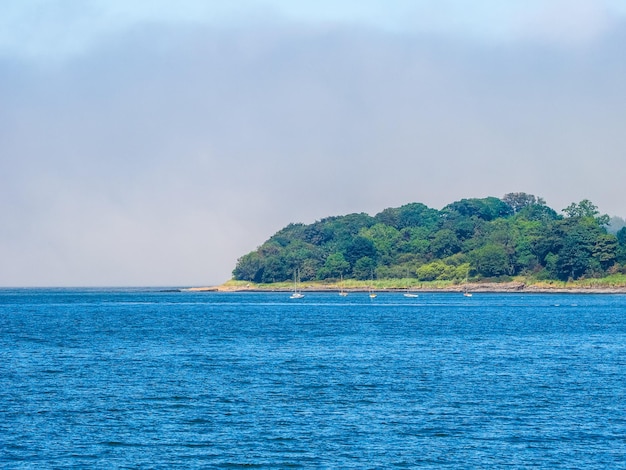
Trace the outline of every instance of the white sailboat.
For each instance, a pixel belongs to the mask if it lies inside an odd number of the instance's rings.
[[[463,296],[466,297],[472,297],[472,293],[470,292],[468,292],[467,283],[468,285],[468,279],[467,275],[465,281],[464,285]]]
[[[373,299],[377,297],[377,295],[372,289],[371,285],[370,284],[369,290],[368,288],[369,294],[370,299]],[[373,283],[373,272],[372,270],[371,279],[371,283],[372,285]]]
[[[472,295],[472,293],[467,291],[467,279],[465,279],[465,286],[463,288],[463,297],[471,297]]]
[[[290,299],[299,299],[304,297],[304,293],[303,295],[298,289],[299,275],[299,270],[297,270],[294,274],[294,288],[293,292],[290,297]]]
[[[465,285],[463,292],[463,296],[466,297],[472,297],[472,293],[468,291],[467,285],[466,287]]]
[[[413,292],[412,293],[408,286],[403,294],[404,297],[413,298],[419,297],[418,296],[418,294]],[[407,267],[406,272],[406,278],[409,279],[409,270]],[[406,282],[410,282],[410,279],[409,281]]]
[[[343,297],[347,296],[349,294],[344,290],[343,283],[343,277],[341,276],[340,286],[340,290],[339,295]]]
[[[373,299],[377,297],[377,295],[373,290],[371,286],[368,289],[368,291],[370,299]]]

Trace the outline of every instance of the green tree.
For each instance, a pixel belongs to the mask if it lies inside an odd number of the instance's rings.
[[[264,259],[263,267],[261,277],[261,282],[266,283],[282,282],[292,278],[294,269],[291,269],[284,259],[279,256],[271,256]]]
[[[361,231],[361,236],[370,240],[371,240],[375,248],[375,251],[379,260],[386,264],[392,264],[397,254],[400,238],[400,232],[393,227],[380,223],[379,223]]]
[[[533,195],[522,192],[517,192],[515,193],[509,193],[502,197],[502,201],[509,205],[514,213],[517,213],[521,210],[527,207],[537,205],[542,206],[546,204],[543,198],[539,198]]]
[[[374,261],[376,258],[377,252],[374,243],[369,239],[362,236],[358,236],[353,238],[347,247],[344,256],[353,268],[356,264],[357,260],[366,257]]]
[[[616,250],[616,259],[619,263],[626,264],[626,227],[622,227],[616,234],[616,238],[618,242],[618,246]]]
[[[247,254],[238,259],[237,264],[233,272],[234,279],[255,282],[261,282],[262,274],[262,262],[260,258],[259,253],[255,251]]]
[[[550,278],[557,279],[559,278],[559,271],[558,267],[559,261],[559,256],[556,254],[551,252],[546,255],[545,260],[545,273],[547,273],[547,278],[550,279]]]
[[[614,235],[608,234],[600,234],[596,239],[592,252],[592,256],[599,262],[601,269],[605,271],[613,265],[616,261],[618,246],[618,240]]]
[[[585,199],[577,203],[572,203],[567,207],[562,210],[568,217],[596,217],[599,213],[597,206],[587,199]]]
[[[401,230],[401,239],[399,243],[398,251],[405,253],[410,253],[418,255],[423,255],[428,252],[430,245],[429,239],[430,235],[429,231],[421,228],[414,228],[408,227]]]
[[[560,218],[556,211],[549,207],[544,205],[531,205],[521,208],[517,214],[517,216],[526,220],[533,221],[538,221],[544,223],[549,223]]]
[[[590,218],[594,218],[600,226],[604,226],[608,225],[610,221],[610,217],[607,214],[601,216],[597,206],[587,199],[584,199],[577,204],[572,203],[562,211],[569,217]]]
[[[434,236],[431,242],[431,253],[437,258],[444,258],[452,255],[460,251],[461,247],[460,243],[455,233],[449,229],[442,229],[434,234]]]
[[[493,244],[489,244],[475,250],[468,254],[471,264],[478,275],[486,277],[495,277],[508,274],[510,269],[508,257],[504,247]]]
[[[399,230],[410,227],[433,227],[439,221],[439,211],[429,208],[423,204],[419,203],[410,203],[397,208],[387,208],[375,216],[378,221],[384,224],[395,228]]]
[[[562,246],[558,252],[558,261],[556,274],[558,278],[563,280],[572,279],[577,279],[585,275],[590,275],[601,270],[601,265],[599,260],[593,256],[596,246],[597,241],[604,232],[597,224],[594,218],[588,217],[585,218],[575,217],[563,221],[558,225],[557,229],[561,234]]]
[[[463,199],[450,204],[443,209],[443,213],[457,213],[468,218],[474,216],[487,221],[497,218],[512,215],[513,211],[511,207],[500,199],[493,197],[489,197],[481,199]]]
[[[369,257],[365,256],[356,261],[353,268],[353,276],[357,279],[364,280],[371,279],[376,269],[376,264],[375,260]]]
[[[442,262],[438,260],[421,266],[416,270],[416,276],[418,280],[423,281],[433,281],[438,279],[445,273],[447,266]]]
[[[556,264],[556,274],[560,280],[577,279],[585,274],[591,267],[590,263],[592,259],[590,251],[588,247],[578,239],[578,237],[572,234],[566,238],[562,248],[558,254],[558,260]]]
[[[325,262],[324,266],[320,271],[318,276],[320,279],[333,278],[338,278],[344,275],[349,272],[350,265],[345,259],[343,253],[337,252],[328,256]]]

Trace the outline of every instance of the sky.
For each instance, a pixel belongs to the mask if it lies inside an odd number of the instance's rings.
[[[311,223],[327,216],[361,212],[372,214],[415,201],[437,209],[460,199],[526,192],[543,198],[556,211],[587,198],[610,216],[625,217],[626,97],[626,3],[620,0],[444,0],[432,1],[410,0],[133,0],[3,0],[0,11],[0,286],[207,286],[227,281],[239,257],[255,249],[274,233],[291,222]]]

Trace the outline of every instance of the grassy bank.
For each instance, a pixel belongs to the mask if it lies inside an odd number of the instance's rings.
[[[301,283],[301,289],[307,291],[326,291],[344,289],[350,291],[364,291],[370,289],[381,291],[411,289],[425,291],[459,291],[463,290],[503,292],[518,291],[532,291],[537,292],[548,291],[599,291],[626,290],[626,274],[616,274],[604,278],[596,279],[584,279],[568,282],[553,280],[544,280],[540,281],[525,277],[517,277],[505,280],[471,280],[467,282],[439,281],[421,282],[411,278],[397,279],[384,279],[369,281],[347,279],[342,282],[336,281],[309,281]],[[293,289],[293,282],[283,282],[259,284],[243,281],[229,280],[216,289],[220,291],[288,291]]]

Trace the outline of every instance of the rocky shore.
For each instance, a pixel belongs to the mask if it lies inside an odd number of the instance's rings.
[[[411,291],[422,292],[455,292],[490,293],[563,293],[580,294],[584,293],[605,294],[626,294],[626,286],[587,286],[555,284],[532,284],[528,285],[522,282],[506,282],[502,283],[490,282],[474,283],[460,284],[441,287],[436,287],[429,285],[412,287]],[[288,292],[292,288],[283,286],[279,287],[268,285],[261,286],[253,285],[232,285],[228,283],[219,286],[183,288],[187,292]],[[335,285],[329,285],[313,284],[309,285],[303,283],[301,290],[305,292],[331,292],[338,291],[339,287]],[[374,288],[378,292],[403,292],[405,288]],[[344,288],[348,292],[367,292],[369,288]]]

